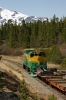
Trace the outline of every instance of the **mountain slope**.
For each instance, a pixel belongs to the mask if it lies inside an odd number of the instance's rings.
[[[42,20],[41,21],[48,19],[46,18],[33,16],[29,16],[16,11],[14,11],[2,8],[1,6],[0,9],[0,24],[7,22],[10,18],[14,24],[15,19],[17,22],[17,24],[22,22],[23,18],[25,21],[26,22],[34,22],[38,20]]]

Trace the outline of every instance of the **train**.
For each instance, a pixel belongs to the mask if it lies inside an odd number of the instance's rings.
[[[25,53],[25,57],[23,63],[23,68],[26,69],[27,69],[27,70],[30,74],[32,76],[36,76],[35,72],[36,72],[39,67],[43,70],[47,70],[47,58],[45,54],[46,53],[40,50],[34,50],[36,49],[28,50],[30,49],[24,51]]]
[[[61,71],[61,74],[59,70],[59,73],[58,70],[56,68],[52,68],[48,69],[47,64],[47,58],[45,52],[40,50],[33,50],[35,49],[29,50],[30,49],[26,50],[25,51],[25,57],[23,63],[23,68],[27,70],[30,74],[31,76],[35,77],[36,76],[44,82],[57,89],[66,95],[66,71]]]

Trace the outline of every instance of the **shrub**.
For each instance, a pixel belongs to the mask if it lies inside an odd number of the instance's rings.
[[[61,64],[61,68],[64,69],[66,69],[66,57],[65,57]]]
[[[51,48],[45,49],[40,49],[45,52],[47,59],[48,62],[51,62],[56,64],[60,64],[62,60],[62,55],[60,50],[58,46],[54,46],[50,49]]]
[[[53,95],[51,95],[48,100],[57,100],[57,98]]]
[[[19,84],[19,89],[20,93],[18,97],[23,100],[27,100],[28,98],[28,94],[29,96],[28,90],[27,90],[25,81],[24,79],[20,85]]]
[[[62,56],[60,51],[58,47],[59,46],[53,46],[50,52],[50,62],[55,63],[55,64],[61,61],[58,60],[62,57]]]

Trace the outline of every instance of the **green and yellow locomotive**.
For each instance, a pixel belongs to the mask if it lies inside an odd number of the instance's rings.
[[[29,71],[31,75],[31,76],[35,76],[35,74],[34,74],[37,70],[38,67],[40,67],[45,70],[47,70],[47,59],[44,52],[43,51],[31,50],[25,50],[25,56],[23,64],[23,68],[26,69],[28,70],[26,71]]]

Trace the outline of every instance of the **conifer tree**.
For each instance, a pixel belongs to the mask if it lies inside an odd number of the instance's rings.
[[[37,33],[37,28],[36,23],[33,23],[31,26],[31,32],[30,43],[30,47],[37,47],[37,36],[38,38]]]
[[[62,36],[63,42],[66,43],[66,16],[63,21],[64,25],[63,24]]]

